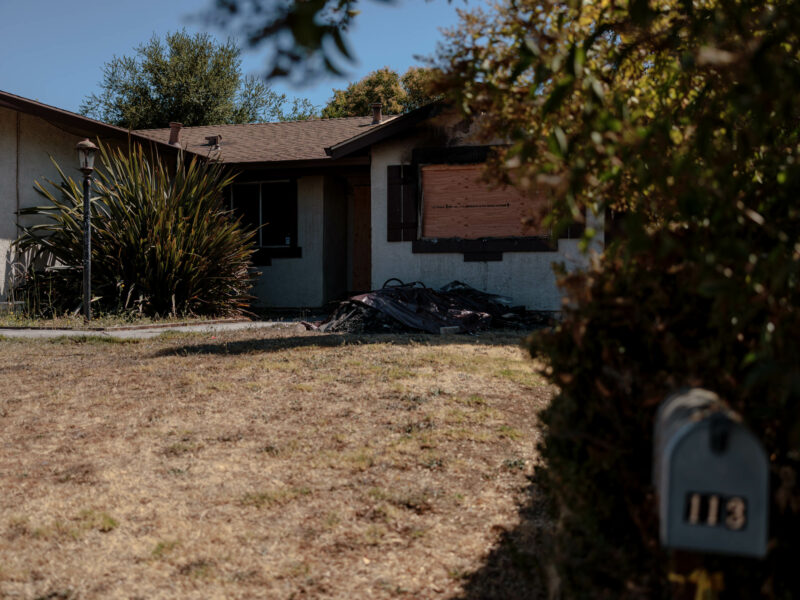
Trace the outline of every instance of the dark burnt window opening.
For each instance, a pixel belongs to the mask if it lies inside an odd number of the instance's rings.
[[[258,230],[255,237],[256,252],[254,256],[254,263],[261,266],[270,265],[273,258],[299,258],[303,254],[298,246],[297,231],[298,216],[297,209],[297,186],[295,180],[282,180],[234,184],[231,188],[231,207],[236,215],[241,217],[244,224],[249,227]]]

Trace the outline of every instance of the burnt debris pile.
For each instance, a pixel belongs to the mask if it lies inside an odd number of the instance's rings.
[[[432,333],[471,333],[491,329],[534,329],[552,324],[553,313],[527,310],[520,306],[513,306],[510,298],[484,292],[456,280],[439,289],[430,288],[419,282],[405,283],[395,279],[386,282],[381,289],[354,296],[340,303],[328,319],[320,323],[304,323],[308,328],[327,332],[378,333],[423,332]]]

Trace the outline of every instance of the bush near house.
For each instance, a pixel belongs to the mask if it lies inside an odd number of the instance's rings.
[[[512,0],[489,13],[470,14],[450,38],[445,57],[454,101],[470,114],[480,114],[488,138],[509,137],[514,143],[498,165],[499,176],[510,169],[518,185],[552,185],[556,219],[579,217],[585,208],[602,214],[610,208],[625,211],[620,234],[597,269],[565,278],[569,298],[561,325],[530,340],[532,352],[549,362],[548,375],[561,389],[541,418],[544,426],[538,482],[555,508],[557,529],[540,560],[557,570],[563,598],[655,598],[672,596],[671,571],[687,578],[695,567],[723,573],[726,598],[800,598],[800,487],[800,243],[800,111],[796,96],[800,85],[800,4],[730,0],[687,2],[577,2]],[[652,429],[657,406],[674,389],[685,385],[711,388],[730,403],[765,445],[772,470],[769,553],[764,561],[702,554],[688,570],[659,545],[654,489],[651,483]]]
[[[151,154],[136,144],[124,150],[101,146],[100,165],[95,174],[92,202],[92,292],[99,311],[134,311],[150,316],[178,314],[230,315],[239,313],[248,305],[253,232],[248,230],[224,207],[223,192],[234,178],[224,172],[222,165],[179,156],[174,167],[169,166],[155,153]],[[45,317],[79,307],[82,275],[83,229],[83,185],[66,176],[57,164],[61,182],[47,181],[49,188],[36,182],[36,189],[50,204],[22,210],[20,214],[41,217],[38,224],[26,227],[15,243],[21,252],[30,252],[34,265],[58,263],[59,269],[46,272],[29,271],[21,292],[29,307]]]

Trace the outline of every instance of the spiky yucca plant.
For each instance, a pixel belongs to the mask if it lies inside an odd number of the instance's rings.
[[[126,149],[113,149],[101,144],[91,203],[92,219],[92,290],[99,309],[107,311],[126,309],[135,304],[147,315],[187,314],[226,315],[239,313],[247,306],[251,281],[249,270],[254,232],[245,228],[223,204],[223,192],[233,179],[219,164],[179,155],[173,170],[156,153],[147,151],[135,143]],[[25,228],[15,243],[20,251],[32,253],[34,259],[54,261],[64,266],[81,267],[83,246],[83,197],[81,184],[66,175],[54,160],[61,182],[46,180],[52,190],[36,181],[35,188],[50,204],[24,209],[20,214],[45,217],[43,222]],[[67,284],[82,277],[80,269],[59,271]],[[80,298],[74,297],[64,304],[78,306]],[[66,285],[65,289],[75,289],[75,285]]]

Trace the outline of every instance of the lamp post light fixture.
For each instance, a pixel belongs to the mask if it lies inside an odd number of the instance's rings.
[[[84,225],[83,238],[83,309],[85,321],[91,320],[91,223],[90,192],[95,153],[99,148],[87,138],[79,142],[76,147],[79,160],[79,168],[84,175],[83,186],[84,203],[83,208]]]

